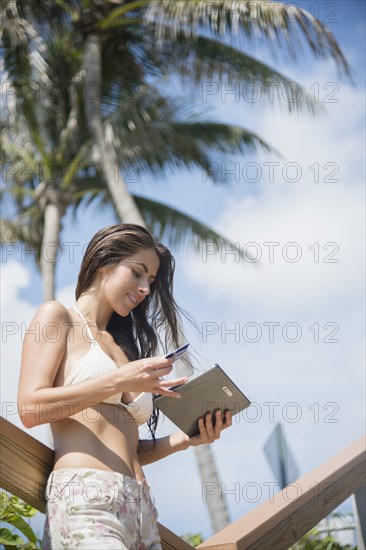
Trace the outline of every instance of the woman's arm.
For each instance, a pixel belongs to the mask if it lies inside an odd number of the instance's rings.
[[[142,466],[158,461],[176,452],[187,449],[190,445],[188,436],[182,432],[177,432],[173,434],[156,440],[156,444],[154,448],[152,448],[152,440],[139,440],[138,453],[139,461]]]
[[[67,340],[70,336],[70,318],[65,307],[57,301],[49,301],[42,305],[37,311],[26,332],[22,352],[21,368],[18,392],[18,412],[25,427],[30,428],[45,423],[65,418],[101,401],[119,390],[117,377],[111,373],[107,373],[92,379],[70,386],[52,387],[67,348]]]
[[[230,411],[226,411],[225,416],[225,420],[223,423],[221,411],[217,410],[216,415],[215,427],[213,425],[211,412],[207,412],[205,417],[199,419],[198,424],[200,432],[197,436],[190,437],[181,431],[175,433],[169,436],[157,439],[155,447],[152,446],[152,440],[139,440],[138,451],[138,455],[141,466],[144,466],[162,459],[176,452],[187,449],[188,447],[211,443],[220,438],[221,432],[232,425],[232,416]]]
[[[177,393],[169,390],[170,381],[163,381],[159,379],[172,371],[172,360],[161,357],[146,358],[123,365],[123,367],[70,386],[53,387],[56,376],[66,352],[71,322],[66,308],[57,301],[49,301],[42,305],[37,311],[26,332],[22,353],[22,360],[18,394],[18,412],[25,427],[30,428],[44,423],[57,421],[68,417],[117,393],[134,391],[156,393],[177,397]],[[187,380],[183,378],[173,382],[177,385]]]

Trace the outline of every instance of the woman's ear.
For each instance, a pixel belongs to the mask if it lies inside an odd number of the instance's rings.
[[[107,273],[111,271],[116,266],[112,265],[106,265],[98,268],[97,272],[103,273]]]
[[[113,271],[114,266],[103,266],[98,268],[97,273],[98,275],[103,277],[104,276],[109,276]]]
[[[107,272],[107,269],[105,265],[104,267],[102,267],[98,268],[95,274],[94,280],[99,280],[105,276]]]

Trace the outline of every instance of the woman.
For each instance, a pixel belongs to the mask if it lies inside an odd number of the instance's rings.
[[[76,291],[76,304],[68,309],[56,301],[48,301],[39,308],[28,329],[23,348],[18,403],[22,421],[27,428],[50,422],[54,440],[55,462],[47,484],[47,506],[43,549],[161,549],[161,544],[157,526],[157,514],[142,467],[190,446],[213,442],[231,422],[230,414],[222,421],[218,412],[214,429],[209,415],[199,420],[200,434],[190,438],[181,432],[155,440],[157,414],[151,395],[155,393],[180,398],[178,393],[167,388],[186,382],[187,378],[163,379],[171,372],[173,360],[157,355],[159,329],[163,330],[166,352],[179,345],[179,310],[172,296],[174,260],[167,248],[157,243],[147,230],[137,225],[117,224],[103,229],[96,234],[87,247],[80,270]],[[153,440],[138,440],[138,426],[147,421]]]

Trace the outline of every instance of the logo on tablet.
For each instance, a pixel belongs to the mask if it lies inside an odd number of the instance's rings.
[[[232,395],[233,397],[233,393],[225,386],[221,389],[223,389],[227,395],[231,397]]]

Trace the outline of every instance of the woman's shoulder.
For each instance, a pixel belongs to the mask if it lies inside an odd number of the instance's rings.
[[[37,310],[27,329],[27,335],[35,334],[40,335],[39,342],[51,342],[54,346],[57,341],[62,344],[66,341],[72,324],[72,320],[68,309],[63,304],[56,300],[49,300],[40,305]]]
[[[59,321],[66,322],[70,320],[70,314],[67,308],[60,302],[56,300],[48,300],[39,306],[34,317],[38,320],[42,320],[45,322],[57,322]]]

